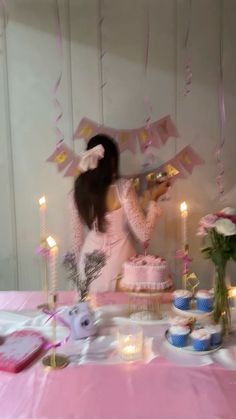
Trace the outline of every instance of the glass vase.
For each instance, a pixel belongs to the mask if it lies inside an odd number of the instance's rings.
[[[214,307],[213,312],[214,322],[222,324],[222,329],[223,335],[227,335],[229,333],[230,329],[231,322],[228,295],[228,290],[226,284],[226,264],[222,264],[220,265],[216,265],[216,273],[214,291]]]

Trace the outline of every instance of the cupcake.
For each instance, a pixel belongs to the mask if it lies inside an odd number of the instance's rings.
[[[215,346],[220,344],[222,339],[222,328],[220,324],[216,324],[218,325],[209,325],[205,326],[205,328],[210,335],[210,342],[211,346]]]
[[[213,295],[210,291],[206,290],[199,290],[196,295],[197,310],[204,312],[211,312],[213,309]]]
[[[188,310],[190,305],[191,297],[192,299],[192,294],[190,291],[186,290],[175,290],[173,294],[174,306],[182,310]]]
[[[172,326],[184,326],[191,327],[195,320],[193,317],[188,317],[174,316],[176,317],[171,317],[169,320],[169,324]]]
[[[205,351],[209,349],[210,347],[210,342],[211,336],[209,332],[204,328],[201,329],[195,330],[191,333],[191,334],[193,349],[197,351]]]
[[[190,332],[190,331],[189,327],[185,326],[171,326],[169,329],[169,340],[172,345],[178,347],[183,347],[187,346],[188,336]]]

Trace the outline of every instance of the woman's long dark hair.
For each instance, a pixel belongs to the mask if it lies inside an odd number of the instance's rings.
[[[97,168],[80,174],[75,181],[74,190],[74,200],[80,216],[86,225],[91,229],[93,223],[96,219],[98,229],[101,233],[106,231],[105,215],[106,211],[106,195],[108,188],[112,183],[116,179],[119,177],[119,153],[117,145],[113,139],[103,134],[99,134],[90,139],[87,145],[87,150],[91,149],[100,144],[104,147],[104,157],[100,160],[99,160]]]

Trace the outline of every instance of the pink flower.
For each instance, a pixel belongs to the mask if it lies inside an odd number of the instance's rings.
[[[209,214],[201,218],[200,223],[200,229],[202,228],[207,230],[215,227],[215,224],[218,218],[216,215],[212,214]]]
[[[198,231],[197,232],[197,236],[202,236],[203,237],[207,235],[207,231],[204,227],[200,225]]]

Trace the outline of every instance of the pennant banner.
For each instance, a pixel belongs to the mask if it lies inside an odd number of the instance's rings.
[[[134,179],[134,184],[138,193],[140,193],[148,187],[152,182],[157,182],[163,173],[170,179],[172,184],[179,178],[185,179],[192,173],[195,166],[204,164],[204,160],[196,153],[190,145],[183,149],[174,157],[157,168],[150,171],[127,177]]]
[[[166,176],[170,179],[172,183],[179,178],[185,179],[192,173],[195,166],[204,164],[204,160],[196,153],[190,145],[188,145],[175,156],[157,168],[140,174],[125,176],[126,178],[133,179],[137,192],[141,192],[149,186],[151,182],[156,182],[161,175],[166,172]],[[71,149],[62,142],[56,147],[56,150],[51,154],[47,160],[49,162],[56,163],[59,172],[65,170],[64,177],[75,177],[79,175],[79,171],[78,167],[80,159],[79,155],[75,154]]]
[[[118,130],[98,124],[87,118],[83,118],[75,132],[74,139],[84,139],[87,141],[96,134],[105,134],[115,139],[119,146],[120,151],[131,150],[129,151],[135,152],[137,140],[142,152],[151,145],[154,147],[159,148],[166,143],[167,140],[171,137],[177,138],[179,135],[176,128],[169,115],[168,115],[161,119],[137,129],[125,130]]]

